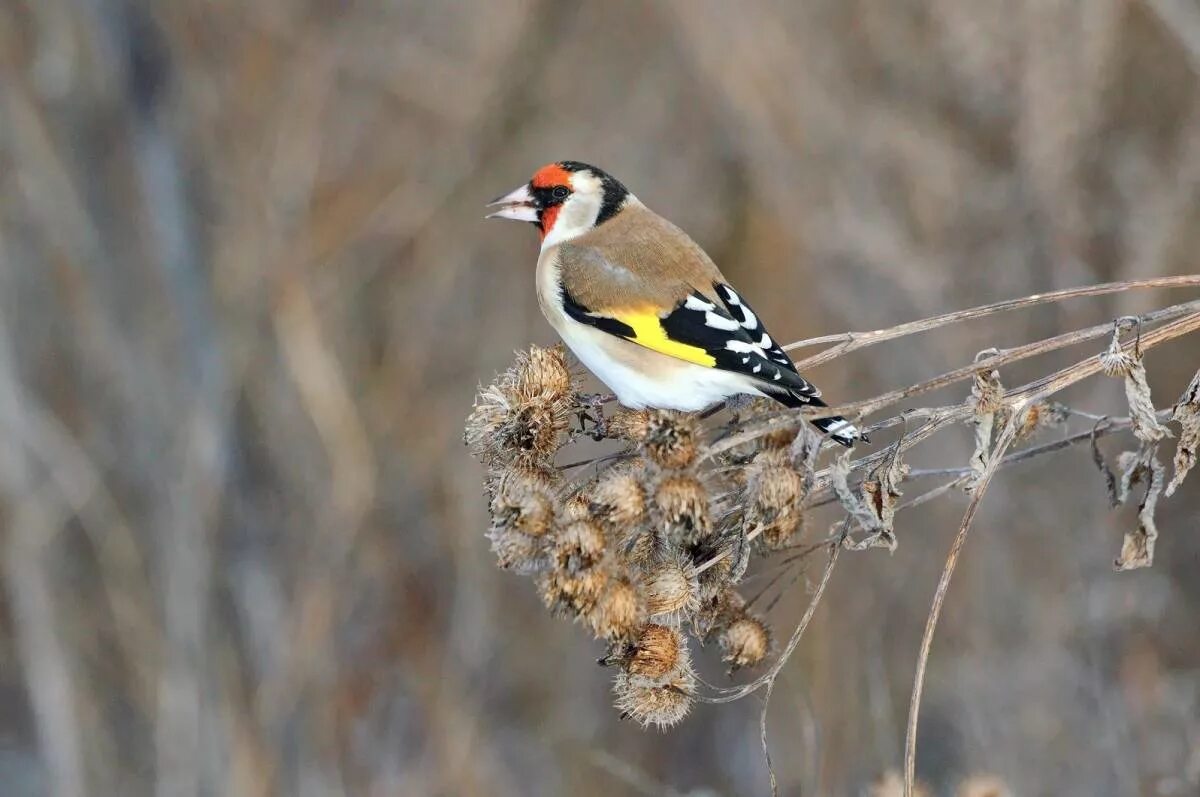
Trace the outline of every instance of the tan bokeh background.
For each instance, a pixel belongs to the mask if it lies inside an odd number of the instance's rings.
[[[782,339],[883,326],[996,299],[1094,281],[1200,271],[1200,12],[1189,0],[904,0],[570,2],[522,0],[443,2],[12,0],[0,12],[0,786],[5,795],[288,795],[763,794],[768,785],[758,745],[758,699],[703,707],[672,733],[647,732],[615,716],[594,642],[543,611],[529,582],[492,566],[478,468],[460,442],[475,388],[530,342],[552,341],[531,290],[536,238],[528,227],[483,221],[483,203],[556,158],[596,162],[696,237]],[[1132,511],[1110,512],[1086,451],[1076,450],[999,477],[956,578],[930,662],[918,772],[942,795],[971,773],[995,772],[1019,795],[1185,795],[1200,791],[1200,524],[1195,479],[1161,509],[1158,561],[1152,570],[1116,575],[1110,566]],[[963,498],[901,518],[899,552],[850,554],[772,701],[770,741],[785,794],[853,795],[900,762],[909,686],[927,607]],[[1165,295],[1084,301],[875,348],[813,373],[831,397],[860,398],[966,362],[975,353],[1166,302]],[[1200,361],[1194,340],[1155,350],[1148,361],[1159,406],[1172,403]],[[1119,383],[1092,382],[1067,397],[1087,411],[1122,413]],[[970,431],[916,455],[924,466],[964,463]],[[781,631],[804,609],[805,584],[794,584],[776,612]],[[1067,359],[1006,372],[1013,385]]]

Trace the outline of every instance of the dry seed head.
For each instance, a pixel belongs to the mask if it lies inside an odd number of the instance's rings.
[[[488,533],[491,543],[491,548],[497,558],[497,565],[502,569],[523,573],[534,572],[542,568],[545,562],[545,555],[542,540],[511,528],[501,527],[493,527]]]
[[[720,645],[724,653],[723,660],[731,665],[731,671],[759,664],[766,656],[770,649],[770,633],[766,625],[759,619],[749,616],[743,616],[726,627],[720,636]]]
[[[542,574],[537,579],[538,592],[544,604],[554,615],[579,616],[591,612],[603,594],[610,581],[610,575],[605,568],[598,567],[575,574],[568,573],[558,570]]]
[[[562,515],[561,520],[565,523],[582,520],[587,520],[591,518],[591,513],[588,500],[583,495],[574,495],[567,499],[562,506]]]
[[[468,418],[464,439],[478,459],[489,466],[520,465],[548,464],[561,444],[561,434],[566,430],[571,406],[568,401],[528,401],[519,399],[511,389],[494,384],[480,392],[474,409]]]
[[[1019,441],[1027,438],[1040,430],[1050,428],[1057,428],[1063,425],[1069,418],[1069,408],[1057,402],[1051,401],[1041,401],[1028,406],[1021,418],[1021,426],[1015,438]]]
[[[561,402],[569,400],[574,388],[572,377],[566,363],[565,350],[560,344],[549,348],[531,346],[527,353],[519,353],[513,368],[514,375],[513,380],[516,391],[520,397],[531,401],[535,400]]]
[[[1134,365],[1135,357],[1124,351],[1120,341],[1120,325],[1118,324],[1114,329],[1108,349],[1100,355],[1099,360],[1101,368],[1105,374],[1111,377],[1122,377],[1129,374]]]
[[[621,543],[620,548],[623,561],[632,572],[643,573],[649,570],[654,562],[660,558],[669,545],[662,532],[654,529],[637,529]]]
[[[793,427],[786,427],[769,432],[758,439],[762,454],[772,451],[780,451],[786,454],[790,449],[797,436],[797,430]]]
[[[627,640],[631,639],[640,627],[642,613],[636,589],[627,579],[619,578],[609,581],[598,599],[587,613],[586,620],[597,637],[612,641]]]
[[[646,500],[646,492],[637,475],[625,468],[610,469],[598,482],[590,497],[592,510],[616,527],[626,527],[637,523],[645,516]]]
[[[680,470],[688,467],[695,462],[698,452],[699,425],[693,416],[672,411],[658,410],[649,413],[642,444],[647,457],[658,466],[668,470]]]
[[[699,573],[699,593],[701,605],[701,615],[703,615],[706,607],[715,608],[720,602],[725,591],[729,589],[732,566],[732,555],[727,555]],[[702,561],[707,562],[710,557],[705,556]],[[692,620],[697,623],[699,618]]]
[[[744,598],[734,589],[726,586],[723,591],[711,596],[706,596],[702,601],[701,608],[693,622],[694,632],[702,639],[707,640],[712,634],[725,628],[737,620],[746,615]]]
[[[677,724],[685,718],[690,708],[691,696],[695,683],[694,677],[689,671],[681,674],[662,685],[646,685],[624,672],[618,672],[614,682],[615,706],[622,716],[632,718],[644,727],[652,725],[664,730]]]
[[[605,552],[605,536],[597,524],[588,520],[576,520],[567,524],[560,532],[555,542],[555,555],[557,568],[564,573],[575,574],[592,568],[599,563]]]
[[[678,629],[659,624],[651,623],[642,627],[635,642],[625,655],[625,671],[631,676],[652,682],[660,683],[678,669],[690,671],[690,662],[684,637]]]
[[[801,474],[791,467],[771,465],[758,470],[749,481],[750,514],[749,519],[752,523],[763,526],[762,538],[767,548],[776,549],[787,544],[800,527],[803,520],[802,504],[806,494],[806,486]]]
[[[687,475],[669,475],[660,481],[654,493],[655,504],[673,538],[685,543],[706,538],[711,530],[708,494],[702,483],[694,477]]]
[[[650,426],[650,410],[633,410],[621,407],[608,421],[608,430],[611,437],[640,443],[646,439]]]
[[[552,529],[555,509],[550,477],[541,471],[512,469],[501,474],[496,492],[491,503],[491,514],[497,527],[510,529],[535,537],[544,535]]]
[[[695,569],[691,564],[674,557],[652,563],[643,582],[643,592],[647,615],[662,622],[675,623],[694,615],[699,607],[699,585]]]

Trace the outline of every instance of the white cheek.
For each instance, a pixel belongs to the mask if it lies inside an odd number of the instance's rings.
[[[542,250],[583,234],[594,227],[601,208],[601,200],[599,196],[576,194],[564,203],[553,227],[542,243]]]

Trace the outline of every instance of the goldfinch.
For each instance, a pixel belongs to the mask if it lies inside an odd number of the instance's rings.
[[[749,304],[731,287],[705,252],[684,232],[645,206],[614,177],[595,167],[571,160],[544,165],[527,184],[489,203],[497,209],[487,217],[531,222],[541,234],[541,249],[536,272],[537,298],[545,316],[577,358],[614,392],[619,402],[628,407],[697,411],[741,393],[770,397],[788,407],[825,406],[818,389],[798,374],[790,358],[770,336]],[[816,419],[814,425],[848,447],[862,436],[845,418]]]

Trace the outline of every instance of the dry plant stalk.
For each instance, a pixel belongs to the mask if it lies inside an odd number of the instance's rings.
[[[1098,439],[1129,430],[1139,446],[1121,457],[1112,492],[1122,503],[1136,484],[1146,485],[1135,530],[1127,536],[1118,568],[1149,565],[1157,532],[1153,517],[1165,479],[1155,452],[1170,435],[1150,396],[1142,355],[1161,343],[1200,331],[1200,301],[1189,301],[1138,316],[1135,343],[1120,339],[1128,319],[1069,332],[1007,350],[990,350],[948,373],[844,407],[782,411],[765,400],[746,401],[728,420],[664,411],[617,410],[602,417],[603,402],[584,394],[561,349],[532,347],[492,384],[480,390],[464,439],[487,470],[484,486],[491,508],[490,538],[500,566],[532,577],[548,610],[579,622],[607,647],[599,663],[615,668],[614,701],[621,713],[644,725],[667,728],[683,720],[696,700],[723,704],[765,687],[768,700],[775,679],[813,618],[840,551],[896,546],[895,519],[905,509],[966,488],[971,497],[937,589],[921,646],[910,710],[904,777],[906,794],[913,794],[916,732],[923,679],[936,624],[972,520],[997,470],[1089,441],[1096,461],[1106,470]],[[730,673],[767,663],[774,636],[764,611],[738,589],[748,567],[802,568],[822,548],[830,554],[802,621],[762,675],[741,686],[702,690],[691,657],[693,647],[711,645],[719,651]],[[886,340],[1051,301],[1151,287],[1200,287],[1200,275],[1124,282],[1027,297],[871,332],[828,336],[788,347],[826,343],[832,347],[799,364],[815,364]],[[859,419],[914,396],[970,378],[970,398],[961,404],[910,410],[867,426],[869,432],[902,426],[898,439],[872,454],[849,451],[821,466],[829,446],[807,428],[804,419],[838,413]],[[1065,426],[1072,417],[1097,418],[1050,401],[1063,388],[1103,372],[1124,378],[1130,416],[1105,418],[1050,442],[1035,442],[1010,454],[1009,449]],[[903,461],[905,451],[963,422],[973,424],[977,446],[969,462],[935,471],[912,472]],[[1005,390],[999,375],[1004,365],[1112,334],[1109,349],[1022,386]],[[1182,427],[1169,496],[1195,463],[1200,415],[1200,372],[1169,418]],[[601,437],[620,442],[624,449],[561,465],[563,449],[587,446]],[[809,539],[813,510],[838,503],[845,518],[815,539]],[[949,480],[901,504],[902,485],[915,476],[944,475]],[[761,738],[766,755],[766,706],[764,702]]]

